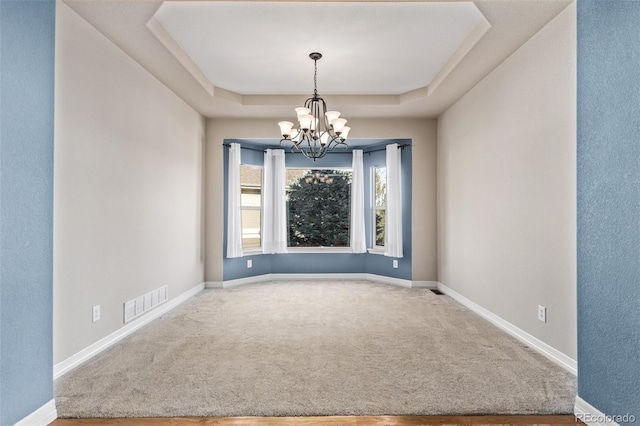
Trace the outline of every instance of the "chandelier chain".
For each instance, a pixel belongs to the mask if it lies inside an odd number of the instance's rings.
[[[314,97],[317,97],[317,59],[314,59]]]

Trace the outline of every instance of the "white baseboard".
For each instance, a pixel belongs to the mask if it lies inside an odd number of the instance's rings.
[[[391,277],[383,276],[374,274],[370,274],[366,273],[368,274],[364,274],[367,281],[371,281],[386,284],[394,285],[403,287],[408,288],[412,288],[412,281],[408,280]]]
[[[273,279],[271,274],[261,274],[263,275],[258,275],[250,277],[242,278],[231,280],[223,281],[223,288],[231,288],[239,286],[244,285],[263,282],[268,281]]]
[[[269,276],[268,281],[291,280],[366,280],[366,274],[362,273],[289,273],[281,273],[279,274],[268,274]]]
[[[447,295],[516,338],[573,374],[577,376],[577,362],[573,359],[528,333],[461,295],[445,285],[438,283],[438,290]]]
[[[30,414],[20,420],[16,422],[14,426],[40,426],[47,425],[57,419],[57,411],[54,398]]]
[[[198,293],[204,288],[204,283],[195,286],[178,296],[160,305],[155,309],[128,323],[121,328],[61,362],[54,365],[53,370],[53,376],[54,380],[65,374],[127,336],[155,319],[171,310]]]
[[[307,280],[362,280],[388,284],[400,286],[409,288],[414,287],[423,287],[436,288],[437,282],[418,281],[414,281],[366,273],[294,273],[288,274],[265,274],[231,280],[220,282],[214,281],[205,283],[205,288],[230,288],[238,286],[263,282],[272,281]],[[433,284],[421,285],[421,283],[435,283]]]
[[[413,281],[412,280],[411,287],[416,288],[421,288],[434,289],[434,290],[438,288],[438,282],[436,281]]]
[[[576,396],[576,399],[574,407],[574,414],[578,420],[579,420],[590,426],[616,426],[619,424],[614,421],[613,416],[608,416],[584,400],[580,396]],[[621,419],[621,421],[628,420],[630,419]],[[631,422],[635,422],[634,418]]]

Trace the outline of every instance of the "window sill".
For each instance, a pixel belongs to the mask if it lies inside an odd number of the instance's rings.
[[[385,253],[384,249],[380,248],[369,248],[367,250],[369,254],[381,255],[385,255]]]
[[[325,253],[323,254],[334,253],[347,253],[351,254],[353,250],[349,247],[307,247],[302,248],[300,247],[290,247],[286,249],[289,254],[300,253],[311,253],[320,254]]]
[[[263,250],[260,246],[260,248],[258,248],[243,250],[243,254],[242,252],[243,257],[246,256],[259,255],[263,254]]]

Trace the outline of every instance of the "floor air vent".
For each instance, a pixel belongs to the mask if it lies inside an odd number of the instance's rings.
[[[436,289],[431,289],[432,292],[437,295],[442,295],[445,294]]]

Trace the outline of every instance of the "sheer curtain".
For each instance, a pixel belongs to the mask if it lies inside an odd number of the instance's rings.
[[[229,151],[228,172],[228,186],[227,197],[228,201],[227,224],[227,258],[231,258],[242,257],[242,239],[241,216],[241,184],[240,180],[241,146],[237,143],[231,143]]]
[[[386,218],[385,227],[386,238],[385,247],[385,255],[392,257],[403,258],[402,221],[402,196],[401,173],[401,152],[397,143],[386,145],[387,190]]]
[[[286,205],[285,186],[285,157],[284,150],[278,149],[267,149],[264,156],[264,190],[263,203],[264,207],[263,220],[263,250],[264,254],[286,253],[287,247]]]
[[[353,150],[352,169],[351,202],[351,229],[350,244],[353,253],[366,253],[366,248],[365,226],[364,209],[364,179],[363,150]]]

